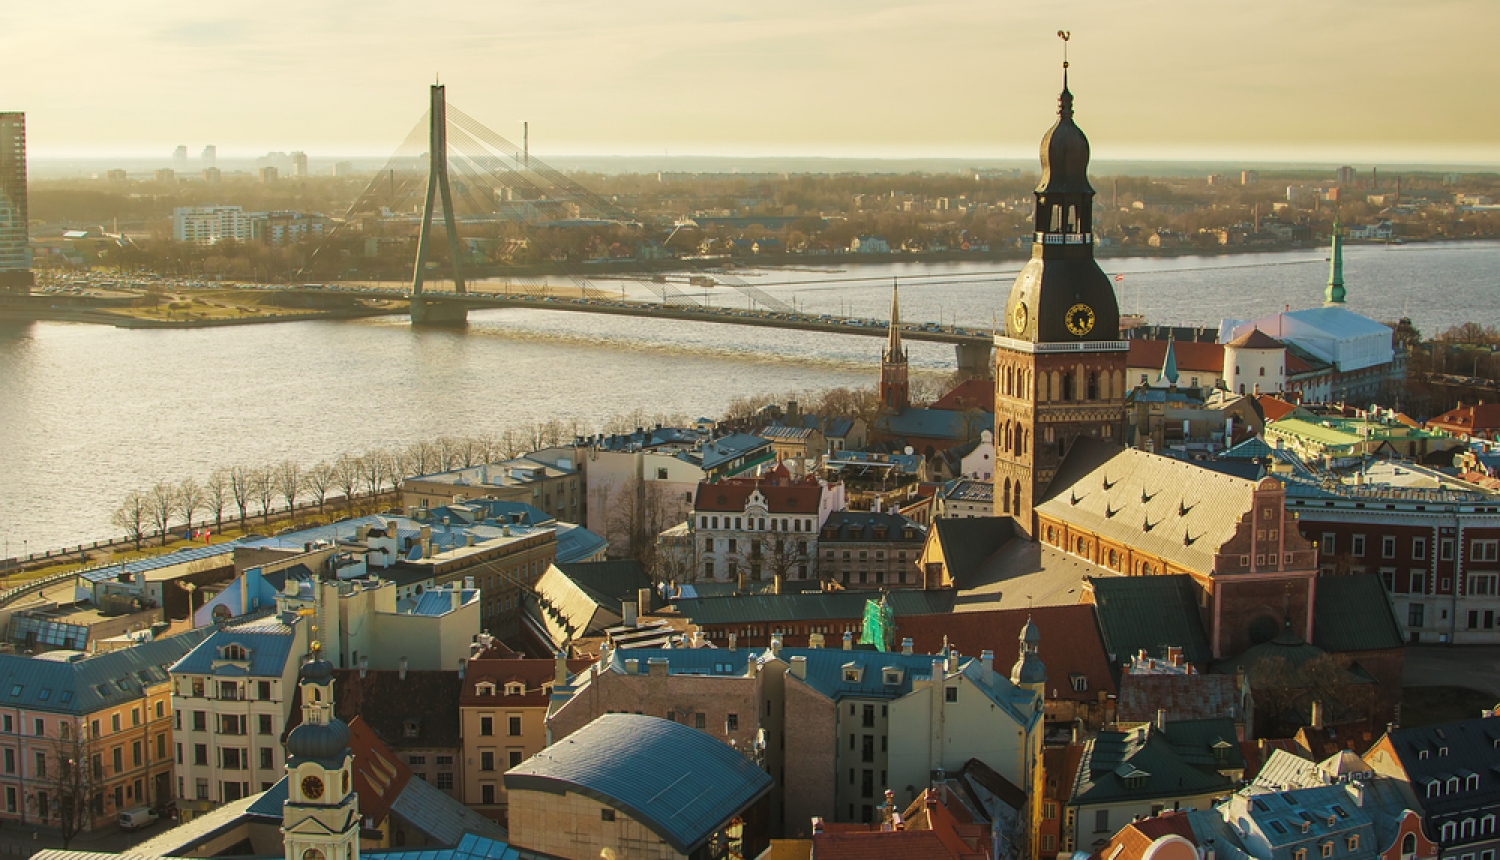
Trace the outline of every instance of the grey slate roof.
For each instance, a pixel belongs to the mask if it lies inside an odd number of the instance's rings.
[[[1430,837],[1437,837],[1442,821],[1461,813],[1472,815],[1481,808],[1487,813],[1500,811],[1500,779],[1496,775],[1500,765],[1500,717],[1487,717],[1414,728],[1400,728],[1388,733],[1388,738],[1417,798],[1426,813],[1425,826]],[[1427,785],[1434,780],[1443,782],[1445,786],[1433,796],[1427,796]],[[1470,773],[1478,775],[1479,788],[1470,790],[1464,785]],[[1458,777],[1459,791],[1451,792],[1446,790],[1446,781]]]
[[[1089,579],[1104,641],[1112,666],[1117,667],[1144,649],[1151,657],[1163,657],[1168,646],[1182,647],[1186,662],[1204,664],[1212,661],[1212,653],[1197,605],[1197,587],[1190,576],[1183,574],[1129,577],[1094,577]]]
[[[1125,731],[1102,731],[1087,744],[1079,765],[1070,804],[1078,805],[1187,796],[1232,788],[1234,783],[1216,771],[1212,748],[1227,743],[1225,768],[1244,767],[1233,722],[1225,719],[1169,723],[1165,733],[1152,724]],[[1133,776],[1142,782],[1133,786],[1126,781]]]
[[[734,749],[707,734],[661,718],[624,714],[606,714],[507,772],[503,778],[508,792],[536,790],[554,793],[569,791],[583,794],[626,813],[684,854],[691,854],[733,818],[772,789],[771,777]]]
[[[41,659],[13,654],[0,654],[0,706],[11,708],[71,715],[81,715],[142,696],[144,686],[167,682],[169,667],[205,639],[210,631],[201,630],[159,639],[139,645],[68,662]]]
[[[925,539],[926,527],[898,513],[861,511],[841,511],[830,514],[824,523],[818,537],[820,544],[847,542],[874,542],[878,540],[888,543],[907,543],[919,549]],[[876,538],[874,529],[878,527],[886,528],[886,536],[882,539]],[[909,538],[902,537],[907,529],[913,535]]]
[[[455,845],[471,833],[499,840],[508,839],[508,833],[493,821],[452,798],[423,779],[414,778],[408,780],[391,806],[392,811],[419,828],[433,841],[442,845]]]
[[[933,521],[936,537],[942,550],[946,566],[956,585],[961,588],[971,580],[983,564],[1010,541],[1015,535],[1014,521],[1008,517],[985,517],[961,518],[939,517]]]
[[[1125,546],[1130,546],[1165,559],[1173,566],[1206,574],[1213,572],[1214,554],[1235,532],[1242,514],[1250,508],[1255,482],[1219,473],[1186,462],[1133,449],[1118,450],[1094,466],[1097,447],[1081,439],[1063,462],[1065,468],[1076,454],[1089,457],[1093,466],[1075,480],[1061,481],[1062,475],[1076,472],[1062,467],[1048,489],[1048,498],[1037,506],[1037,513],[1070,523]]]

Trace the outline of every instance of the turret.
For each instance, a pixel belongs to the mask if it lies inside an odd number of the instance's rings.
[[[1046,671],[1039,655],[1040,631],[1029,616],[1027,621],[1022,629],[1018,638],[1019,656],[1011,671],[1010,680],[1017,686],[1038,693],[1042,693],[1047,679]]]

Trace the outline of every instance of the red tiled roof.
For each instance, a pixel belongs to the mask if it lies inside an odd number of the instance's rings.
[[[1285,357],[1285,371],[1287,376],[1308,372],[1314,367],[1299,356],[1292,352],[1288,351]]]
[[[1177,835],[1196,845],[1196,838],[1190,825],[1188,815],[1184,812],[1166,812],[1156,816],[1140,819],[1124,826],[1095,856],[1115,860],[1139,860],[1156,840],[1166,836]]]
[[[1174,351],[1179,372],[1195,372],[1221,374],[1224,366],[1223,346],[1219,344],[1184,341],[1173,341]],[[1159,369],[1163,366],[1168,340],[1131,339],[1126,367]]]
[[[982,378],[973,378],[962,382],[930,405],[932,409],[960,411],[966,409],[976,409],[980,411],[993,413],[995,401],[995,384],[993,380]]]
[[[959,860],[962,856],[951,852],[937,833],[929,830],[902,830],[904,831],[825,832],[813,835],[813,857],[817,860]]]
[[[945,640],[962,654],[977,655],[986,650],[994,651],[996,670],[1007,675],[1018,654],[1019,635],[1028,618],[1034,620],[1041,633],[1040,654],[1048,676],[1048,697],[1096,701],[1101,690],[1114,694],[1116,690],[1092,604],[1071,605],[964,612],[950,614],[897,616],[895,639],[912,638],[916,653],[936,653]],[[1074,690],[1069,677],[1080,673],[1087,678],[1087,689],[1080,692]]]
[[[553,681],[556,663],[554,659],[516,658],[492,659],[482,658],[468,661],[459,699],[460,706],[519,707],[546,707],[549,703],[550,691],[543,686]],[[571,659],[567,662],[568,672],[575,674],[587,670],[592,661],[584,659]],[[511,681],[519,681],[525,685],[525,694],[505,696],[505,684]],[[494,684],[497,689],[492,697],[478,694],[479,684],[488,682]]]
[[[1469,435],[1478,432],[1489,432],[1500,428],[1500,404],[1481,404],[1473,406],[1463,406],[1444,413],[1426,422],[1429,428],[1434,428],[1457,434]]]
[[[1258,395],[1257,400],[1267,421],[1278,420],[1295,410],[1297,406],[1270,395]]]
[[[1263,350],[1278,349],[1284,348],[1284,343],[1262,332],[1257,327],[1252,330],[1230,341],[1226,346],[1241,349]]]
[[[816,478],[809,477],[800,481],[790,481],[772,478],[734,478],[699,484],[693,509],[698,512],[743,512],[752,493],[758,488],[765,498],[769,512],[777,514],[817,512],[821,488]]]
[[[384,744],[360,717],[356,717],[348,722],[350,733],[349,747],[353,755],[353,789],[358,794],[360,815],[378,824],[384,820],[394,802],[413,775],[407,765]]]

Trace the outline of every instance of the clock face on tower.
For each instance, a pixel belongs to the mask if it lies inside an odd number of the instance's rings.
[[[302,794],[308,798],[315,800],[320,798],[324,792],[324,786],[322,780],[315,776],[309,776],[304,778],[301,784]]]
[[[1065,319],[1067,328],[1071,334],[1081,337],[1091,332],[1095,324],[1095,313],[1087,304],[1079,303],[1074,305],[1067,311]]]
[[[1012,319],[1012,324],[1014,331],[1018,335],[1024,333],[1028,322],[1029,314],[1027,306],[1024,302],[1018,302],[1014,309]]]

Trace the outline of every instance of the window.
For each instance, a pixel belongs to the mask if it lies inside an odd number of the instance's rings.
[[[701,730],[706,729],[706,714],[702,712],[698,712],[694,714],[694,728]]]
[[[481,752],[480,759],[480,771],[495,771],[494,752],[487,750]]]
[[[275,766],[273,750],[267,747],[263,747],[259,749],[259,767],[263,769],[270,769]]]
[[[1491,539],[1489,540],[1472,540],[1471,545],[1471,552],[1470,561],[1485,562],[1491,562],[1500,561],[1500,540]]]
[[[1426,556],[1427,546],[1426,538],[1422,537],[1416,537],[1412,539],[1411,554],[1413,560],[1425,560]]]
[[[508,757],[509,767],[513,768],[521,764],[523,760],[523,752],[519,750],[508,750]]]
[[[117,747],[112,750],[112,761],[115,774],[123,771],[123,747]]]
[[[208,747],[206,744],[194,744],[194,759],[195,765],[201,766],[205,766],[209,765]]]
[[[1396,554],[1396,537],[1388,535],[1382,537],[1382,543],[1381,554],[1382,558],[1394,558]]]
[[[1326,842],[1321,845],[1321,856],[1324,858],[1332,858],[1334,846],[1332,842]]]
[[[45,736],[45,720],[38,718],[34,720],[34,734],[37,736]],[[119,716],[115,714],[114,719],[115,725],[114,727],[117,732],[120,728],[119,723]]]
[[[867,704],[862,706],[862,726],[868,728],[874,727],[875,723],[875,709],[873,704]]]
[[[493,736],[494,732],[493,727],[493,716],[481,716],[480,721],[480,736]]]
[[[207,731],[207,711],[193,711],[193,730],[198,731]],[[115,728],[118,730],[118,726]]]
[[[262,680],[257,682],[257,698],[261,700],[270,700],[272,697],[272,689],[271,682],[267,680]]]
[[[616,820],[615,815],[615,810],[608,808],[601,808],[600,812],[601,816],[601,821],[606,822],[613,822]]]
[[[1408,605],[1408,627],[1421,627],[1424,625],[1425,605],[1420,603],[1413,603]]]
[[[657,480],[668,480],[668,468],[657,468],[656,475]]]
[[[435,775],[435,784],[438,789],[447,791],[451,791],[454,786],[454,775],[450,772],[440,772]]]
[[[262,735],[268,735],[273,734],[273,730],[272,715],[266,714],[258,715],[258,733]]]
[[[1094,833],[1105,833],[1109,832],[1109,809],[1101,809],[1095,811]]]
[[[1361,534],[1355,534],[1352,538],[1351,554],[1356,557],[1360,557],[1364,556],[1366,552],[1365,535]]]
[[[732,713],[727,715],[726,720],[726,733],[739,731],[739,723],[737,714]]]
[[[945,702],[956,702],[958,699],[958,688],[955,686],[945,687]]]
[[[495,785],[491,783],[486,783],[481,785],[481,804],[492,805],[495,803]]]
[[[1440,560],[1449,561],[1453,560],[1454,556],[1454,540],[1450,538],[1443,538],[1440,543]]]
[[[522,733],[522,719],[520,715],[512,715],[508,717],[508,734],[512,737],[519,737]]]
[[[1336,550],[1336,533],[1326,532],[1322,534],[1319,549],[1321,554],[1331,556],[1335,554]]]
[[[1469,575],[1468,593],[1472,596],[1495,596],[1500,593],[1496,586],[1500,584],[1500,574],[1492,573],[1476,573]]]

